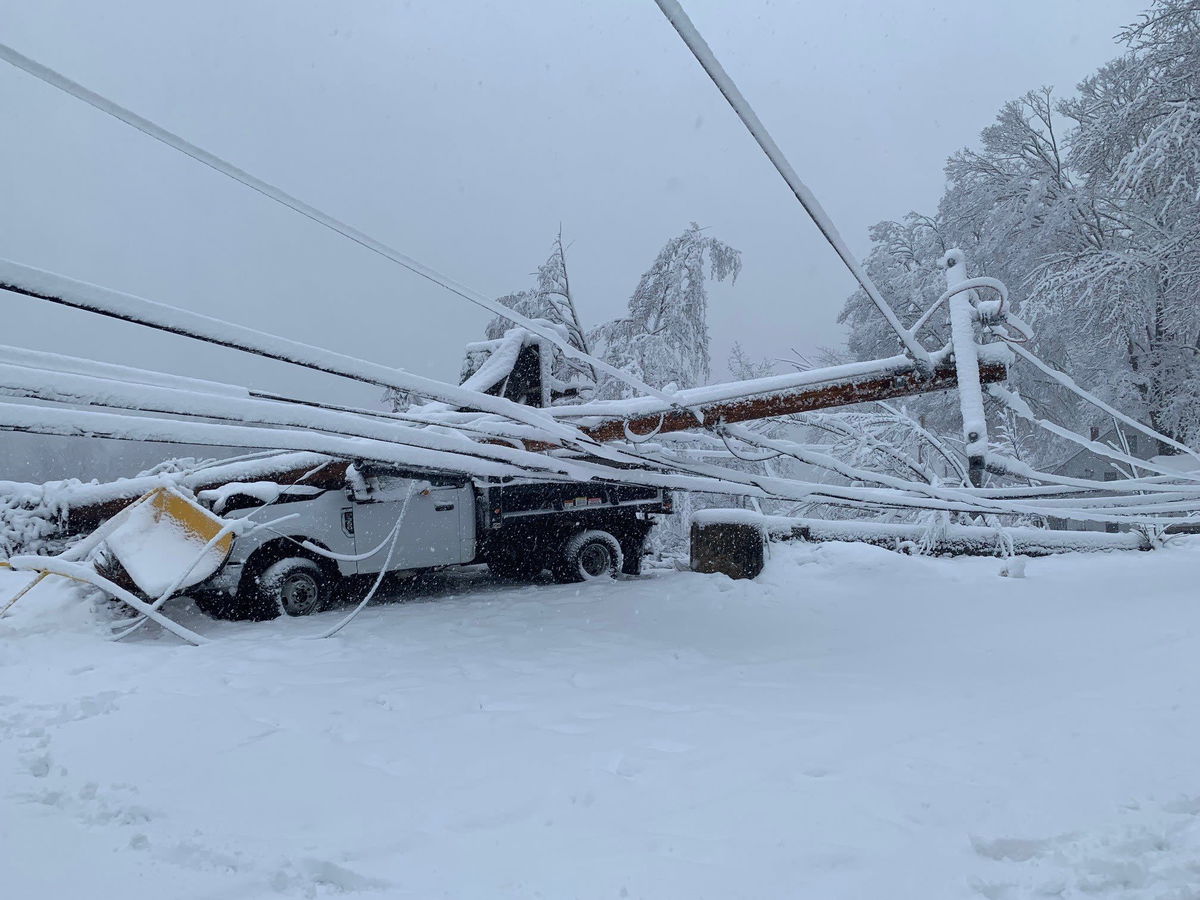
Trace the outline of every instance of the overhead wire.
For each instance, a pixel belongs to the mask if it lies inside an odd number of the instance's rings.
[[[0,43],[0,58],[45,83],[76,98],[270,199],[380,255],[469,302],[515,323],[554,345],[568,357],[588,364],[642,392],[669,404],[673,403],[669,395],[650,386],[628,373],[575,347],[552,331],[541,328],[536,322],[480,292],[463,284],[264,180],[144,117],[84,86],[57,71],[22,54],[6,44]]]
[[[779,173],[821,233],[883,316],[913,360],[926,367],[931,366],[929,354],[902,324],[836,228],[831,218],[813,193],[801,180],[750,104],[725,70],[677,0],[655,0],[657,5]]]

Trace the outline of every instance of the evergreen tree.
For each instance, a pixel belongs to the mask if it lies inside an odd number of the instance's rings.
[[[535,287],[499,297],[497,301],[527,318],[541,321],[561,331],[571,345],[585,352],[589,352],[586,334],[580,322],[571,289],[561,228],[547,259],[535,272]],[[593,367],[586,363],[566,358],[560,351],[555,350],[551,373],[556,391],[572,386],[576,392],[573,399],[587,399],[595,391],[596,375]],[[403,411],[421,401],[412,393],[388,389],[383,400],[393,412]],[[517,323],[497,315],[485,327],[486,340],[498,340]]]
[[[548,258],[536,271],[535,287],[499,298],[499,302],[530,319],[543,320],[563,330],[570,344],[586,353],[590,352],[586,333],[581,324],[571,288],[562,236],[560,229]],[[556,351],[552,374],[562,388],[572,384],[581,396],[586,397],[594,391],[597,376],[594,368],[586,363],[569,359]],[[499,338],[516,323],[497,315],[486,327],[486,336],[490,341]]]

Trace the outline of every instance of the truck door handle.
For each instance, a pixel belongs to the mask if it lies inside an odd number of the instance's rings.
[[[435,511],[452,511],[456,506],[452,503],[448,504],[439,504],[435,505]]]

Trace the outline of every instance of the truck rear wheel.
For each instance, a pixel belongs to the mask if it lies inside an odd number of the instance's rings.
[[[576,533],[566,540],[552,569],[555,579],[561,583],[576,583],[614,577],[623,568],[623,556],[619,541],[611,533],[600,530],[587,530]]]

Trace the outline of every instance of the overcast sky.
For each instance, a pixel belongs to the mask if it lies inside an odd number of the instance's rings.
[[[621,314],[635,283],[665,241],[695,219],[745,254],[737,286],[712,290],[713,374],[720,379],[733,340],[762,357],[842,342],[836,316],[853,282],[651,0],[468,0],[345,2],[0,0],[0,33],[9,45],[485,293],[496,296],[527,286],[561,222],[573,284],[586,326]],[[456,380],[464,342],[480,338],[488,314],[7,65],[0,65],[0,105],[6,123],[0,149],[0,255],[446,380]],[[937,205],[945,157],[976,139],[1004,101],[1045,83],[1064,93],[1118,51],[1112,36],[1145,5],[1139,0],[1009,0],[998,2],[683,0],[697,25],[857,252],[865,254],[869,224]],[[3,341],[326,398],[373,404],[378,391],[4,294]]]

